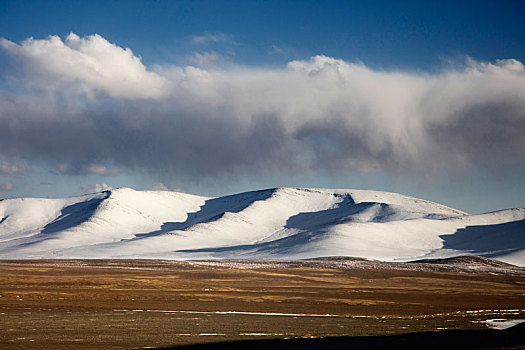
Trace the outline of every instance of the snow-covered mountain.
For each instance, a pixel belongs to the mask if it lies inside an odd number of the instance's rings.
[[[168,191],[136,191],[125,187],[109,191],[64,199],[21,198],[0,200],[0,258],[155,258],[180,259],[237,258],[278,259],[296,259],[326,256],[350,256],[392,261],[403,261],[464,255],[481,255],[525,267],[525,208],[510,209],[478,215],[472,215],[435,203],[398,194],[377,191],[286,188],[269,189],[213,198]]]

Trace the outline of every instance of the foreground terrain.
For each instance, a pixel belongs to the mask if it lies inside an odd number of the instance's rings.
[[[163,347],[223,341],[274,338],[299,338],[341,336],[384,335],[434,330],[503,328],[516,320],[525,319],[525,269],[482,258],[475,257],[413,263],[393,263],[341,258],[275,262],[249,261],[89,260],[0,260],[0,349],[130,348]]]

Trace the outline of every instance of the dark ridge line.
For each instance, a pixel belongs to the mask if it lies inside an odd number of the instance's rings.
[[[490,266],[500,267],[518,267],[518,266],[498,260],[476,255],[461,255],[463,256],[458,256],[446,258],[425,259],[408,261],[408,263],[443,264],[456,264],[475,263],[479,263]]]
[[[343,337],[307,338],[248,340],[167,347],[157,349],[188,350],[214,350],[219,349],[238,350],[242,349],[259,350],[267,349],[306,350],[349,349],[478,349],[525,348],[525,322],[504,330],[459,330],[433,331],[384,336],[365,336]]]
[[[377,270],[427,272],[436,273],[460,273],[493,274],[515,276],[525,276],[525,267],[516,266],[487,258],[475,256],[464,256],[441,259],[437,259],[436,263],[429,259],[422,261],[400,262],[385,262],[361,258],[338,256],[295,260],[227,259],[185,260],[155,259],[142,258],[138,259],[110,259],[106,258],[88,259],[70,259],[58,258],[36,259],[0,259],[0,265],[40,266],[53,265],[78,266],[108,268],[125,268],[131,266],[139,268],[155,269],[172,268],[193,268],[199,266],[213,268],[263,269],[288,268],[294,269],[309,268],[325,268],[349,270]]]

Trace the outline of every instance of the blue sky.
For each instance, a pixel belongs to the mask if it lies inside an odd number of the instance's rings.
[[[524,75],[525,45],[524,3],[519,1],[404,2],[299,1],[1,1],[0,6],[0,37],[5,39],[0,50],[0,168],[0,192],[2,197],[71,195],[102,188],[102,184],[139,188],[166,188],[203,194],[216,195],[266,187],[291,186],[365,188],[399,192],[432,200],[472,212],[478,212],[525,205]],[[49,35],[56,35],[60,42],[50,40]]]
[[[235,62],[245,64],[281,64],[293,59],[302,59],[318,54],[350,60],[361,60],[371,67],[416,69],[427,70],[442,67],[443,62],[469,56],[486,61],[510,57],[523,61],[525,57],[523,14],[525,3],[517,1],[312,1],[6,1],[0,3],[0,32],[9,40],[20,41],[30,37],[43,38],[51,34],[66,35],[73,32],[81,36],[96,33],[121,46],[131,48],[141,55],[146,65],[175,61],[192,49],[189,38],[207,33],[225,33],[234,39]],[[285,51],[279,55],[271,51],[274,45]]]

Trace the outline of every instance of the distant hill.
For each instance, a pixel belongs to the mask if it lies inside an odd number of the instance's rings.
[[[466,255],[483,256],[525,267],[525,208],[508,209],[484,214],[472,215],[432,202],[389,192],[337,189],[276,188],[211,198],[170,191],[136,191],[127,187],[114,190],[64,199],[21,198],[0,200],[0,258],[139,258],[194,259],[226,258],[231,259],[299,259],[333,256],[359,257],[387,261],[403,261],[445,258]]]

